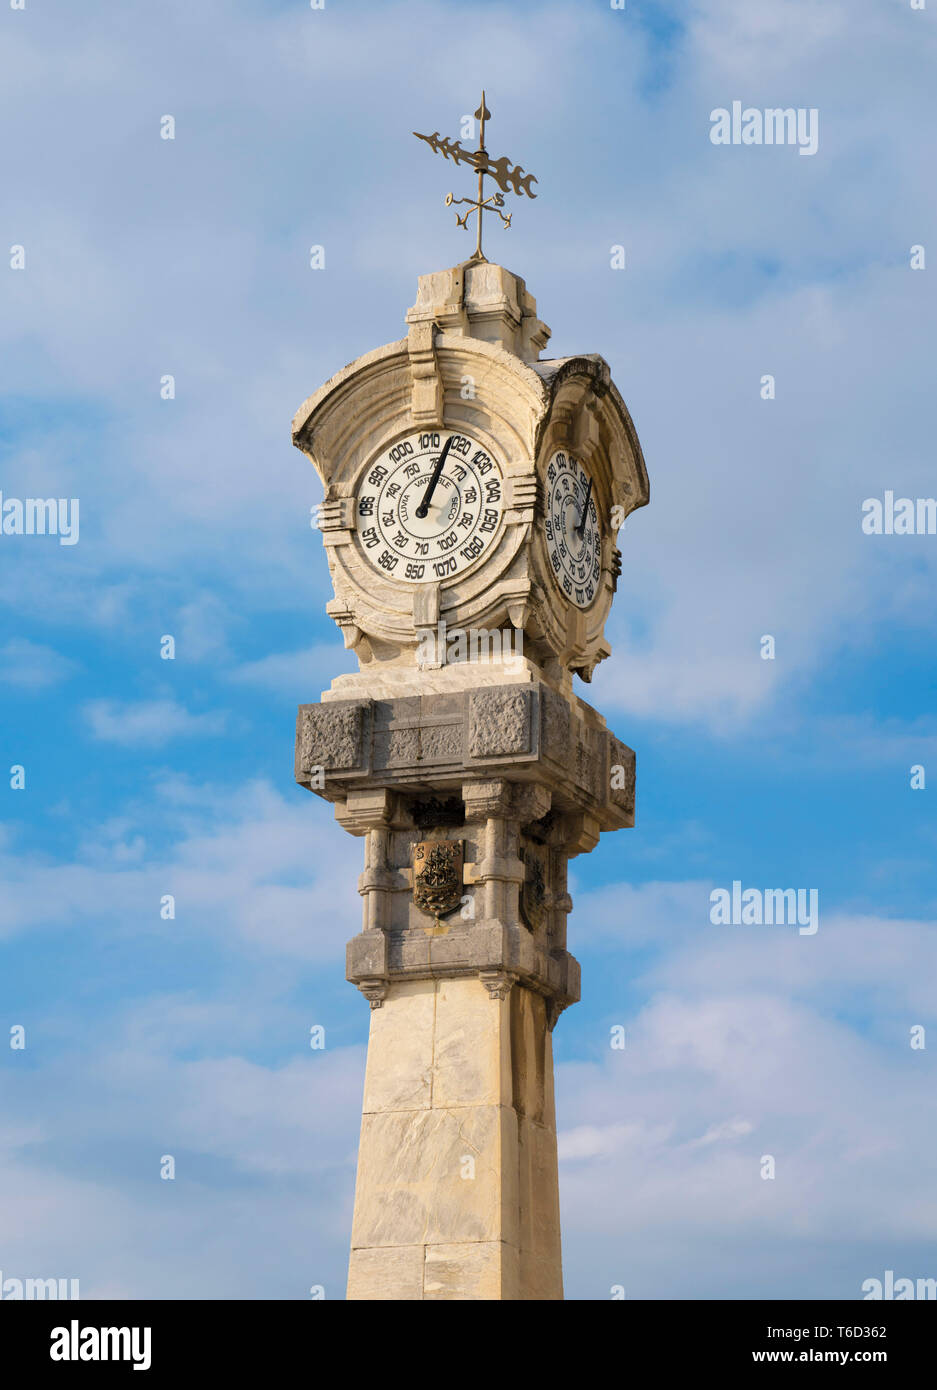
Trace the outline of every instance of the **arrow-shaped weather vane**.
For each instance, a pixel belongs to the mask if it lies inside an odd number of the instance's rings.
[[[472,165],[478,176],[477,197],[456,199],[450,191],[446,198],[446,206],[469,204],[464,215],[456,214],[457,224],[467,229],[469,217],[474,211],[477,215],[477,242],[473,259],[485,260],[482,250],[482,221],[484,211],[496,212],[505,228],[510,227],[512,214],[503,214],[504,198],[501,192],[485,197],[483,182],[485,176],[491,177],[501,190],[535,198],[530,186],[538,180],[531,174],[525,174],[522,166],[512,166],[508,157],[491,160],[485,146],[485,124],[492,116],[485,103],[484,90],[480,106],[474,114],[480,123],[478,148],[475,152],[464,149],[459,141],[454,142],[440,136],[438,132],[428,135],[412,132],[415,136],[429,144],[432,149],[458,164],[464,162]]]

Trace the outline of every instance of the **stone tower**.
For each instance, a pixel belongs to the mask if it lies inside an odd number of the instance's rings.
[[[406,337],[358,358],[307,400],[294,418],[293,440],[312,460],[326,488],[320,522],[334,590],[328,609],[359,660],[359,672],[338,676],[319,701],[299,707],[295,779],[332,803],[341,826],[364,840],[362,931],[347,944],[347,976],[370,1002],[371,1016],[348,1283],[349,1299],[559,1299],[563,1298],[551,1034],[562,1011],[579,998],[579,966],[567,949],[567,861],[594,848],[601,833],[634,824],[634,754],[571,688],[574,672],[586,680],[609,651],[603,629],[621,569],[616,534],[627,514],[648,501],[647,473],[631,419],[601,356],[539,360],[550,335],[521,279],[497,265],[476,259],[421,278]]]

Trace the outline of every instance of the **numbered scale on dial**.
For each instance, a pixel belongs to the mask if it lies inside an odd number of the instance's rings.
[[[583,610],[591,604],[598,590],[600,574],[600,536],[597,510],[589,474],[575,459],[561,451],[556,451],[547,466],[547,496],[545,534],[552,573],[559,588],[570,602]]]
[[[378,570],[406,583],[446,581],[464,572],[491,551],[501,523],[504,485],[502,470],[490,453],[468,435],[443,431],[413,434],[393,445],[369,465],[359,485],[355,506],[357,535],[365,555]]]

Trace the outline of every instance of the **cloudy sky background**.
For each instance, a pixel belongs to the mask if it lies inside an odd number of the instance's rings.
[[[344,941],[359,928],[359,845],[292,782],[293,715],[350,662],[325,611],[328,571],[308,513],[322,489],[288,432],[297,405],[346,361],[401,334],[420,273],[454,264],[472,250],[442,200],[460,176],[409,133],[457,130],[487,87],[491,145],[537,173],[539,194],[487,250],[525,278],[554,334],[546,353],[602,352],[636,420],[651,478],[651,505],[627,521],[610,659],[584,693],[639,755],[639,823],[575,864],[570,946],[583,962],[583,1000],[555,1030],[567,1296],[600,1300],[621,1284],[630,1298],[859,1297],[864,1278],[937,1276],[937,1124],[934,1113],[937,953],[934,789],[910,790],[913,763],[937,779],[935,537],[865,537],[860,503],[873,495],[935,496],[934,271],[908,268],[913,244],[935,258],[935,14],[896,0],[696,0],[678,4],[356,0],[122,4],[27,0],[26,10],[0,12],[2,240],[26,248],[26,270],[0,272],[0,486],[5,496],[80,497],[80,544],[0,535],[0,769],[25,765],[25,791],[0,783],[0,1266],[5,1276],[80,1277],[83,1296],[303,1298],[312,1284],[343,1297],[369,1010],[344,978]],[[820,931],[710,925],[709,892],[732,883],[819,889]],[[711,145],[709,112],[733,102],[818,108],[819,150]],[[25,1052],[2,1042],[14,1024],[27,1027]],[[176,635],[176,661],[159,660],[161,634]],[[159,919],[162,894],[176,895],[176,921]],[[326,1050],[308,1049],[311,1025],[326,1027]],[[309,270],[310,245],[325,246],[326,269]],[[176,1156],[176,1181],[158,1178],[164,1153]],[[776,637],[776,661],[760,659],[761,635]],[[762,374],[776,376],[776,400],[760,399]],[[927,1028],[927,1050],[909,1048],[912,1026]],[[626,246],[627,270],[609,268],[614,244]],[[176,376],[176,400],[159,398],[163,374]],[[176,140],[159,139],[162,115],[175,116]],[[775,1156],[776,1180],[760,1179],[761,1155]],[[626,1027],[626,1051],[609,1048],[613,1025]]]

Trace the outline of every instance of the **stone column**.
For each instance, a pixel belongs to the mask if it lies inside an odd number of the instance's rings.
[[[349,942],[347,975],[370,1000],[371,1016],[348,1283],[349,1299],[507,1300],[563,1299],[551,1030],[563,1009],[579,997],[579,966],[565,948],[568,858],[593,847],[600,831],[631,823],[634,755],[614,738],[590,706],[541,682],[461,689],[452,667],[448,690],[382,699],[331,699],[299,709],[296,779],[334,802],[340,824],[365,840],[362,932]],[[462,849],[461,879],[448,911],[423,910],[414,896],[414,845]]]
[[[348,1286],[349,1299],[562,1299],[562,1288],[551,1042],[544,999],[503,974],[490,973],[482,980],[479,975],[393,982],[371,1017]]]

